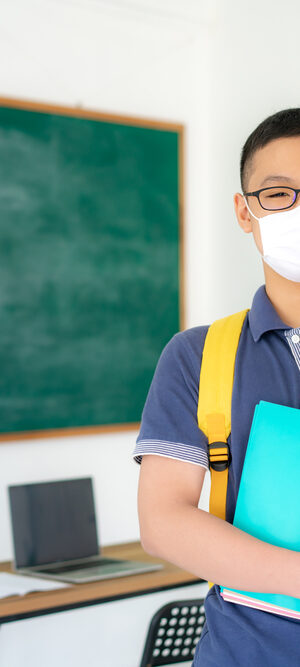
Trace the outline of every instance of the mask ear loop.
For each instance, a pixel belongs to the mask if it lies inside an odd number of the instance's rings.
[[[249,207],[245,196],[243,195],[244,200],[247,208],[250,214],[259,222],[260,220],[260,218],[259,218],[253,214]]]
[[[259,218],[253,214],[249,207],[245,196],[243,195],[244,200],[247,208],[250,214],[259,222],[260,222],[260,218]],[[260,253],[262,258],[264,258],[264,252],[262,253]]]

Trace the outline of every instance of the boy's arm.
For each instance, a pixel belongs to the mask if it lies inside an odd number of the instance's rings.
[[[227,522],[198,508],[198,504],[206,471],[204,467],[156,455],[146,455],[142,458],[138,496],[138,503],[141,539],[145,551],[169,561],[203,579],[231,588],[247,591],[285,594],[300,597],[300,553],[287,549],[271,545],[250,535]]]

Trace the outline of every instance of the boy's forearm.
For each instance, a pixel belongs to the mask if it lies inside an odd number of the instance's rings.
[[[180,505],[164,511],[156,520],[152,515],[151,534],[143,540],[144,548],[152,553],[170,561],[204,579],[228,587],[248,591],[268,593],[280,593],[300,597],[300,553],[269,544],[250,535],[206,511],[190,506]]]

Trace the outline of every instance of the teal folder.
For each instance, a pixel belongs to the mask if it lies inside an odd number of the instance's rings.
[[[255,409],[241,477],[233,524],[242,530],[268,543],[300,552],[300,409],[293,408],[261,400]],[[230,589],[221,586],[220,591],[224,600],[295,618],[300,618],[300,598],[279,594],[268,594]]]

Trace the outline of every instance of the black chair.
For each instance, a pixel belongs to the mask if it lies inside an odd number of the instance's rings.
[[[197,644],[199,640],[205,620],[204,599],[191,599],[187,600],[182,600],[169,603],[160,608],[154,615],[150,623],[140,667],[152,667],[175,664],[181,662],[187,661],[192,662]]]

